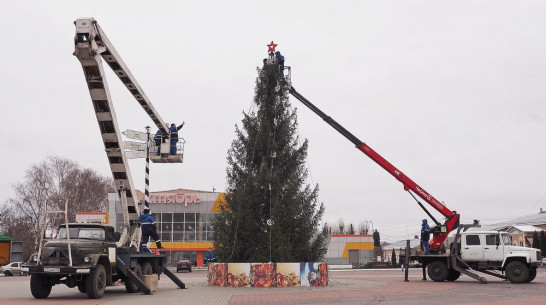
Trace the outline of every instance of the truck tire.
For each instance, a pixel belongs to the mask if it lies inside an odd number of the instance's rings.
[[[33,274],[31,275],[30,284],[31,292],[34,298],[41,299],[48,297],[50,293],[52,288],[52,284],[50,282],[48,277],[44,275],[40,274]]]
[[[90,299],[97,299],[102,297],[104,293],[106,286],[106,272],[104,266],[100,264],[97,264],[93,273],[87,275],[86,280],[86,286],[87,294]]]
[[[512,261],[507,265],[506,270],[506,276],[510,282],[515,283],[522,283],[527,282],[530,277],[530,273],[529,268],[527,265],[522,262],[518,261]]]
[[[428,267],[428,274],[431,279],[436,282],[442,282],[446,280],[448,275],[448,270],[447,266],[443,261],[439,260],[434,260],[436,261],[431,262]]]
[[[153,274],[153,270],[152,266],[150,262],[145,261],[145,262],[142,263],[142,275],[149,275]]]
[[[130,293],[135,293],[139,291],[140,290],[136,284],[132,282],[129,278],[126,278],[125,281],[125,287],[127,292]],[[142,275],[142,270],[140,265],[138,263],[135,268],[133,270],[134,273],[138,276]]]
[[[529,271],[529,277],[527,281],[528,282],[530,282],[534,280],[537,274],[537,268],[531,268]]]
[[[461,274],[460,272],[453,269],[448,270],[447,281],[455,281],[459,278]]]
[[[12,276],[13,275],[10,270],[6,270],[5,272],[4,270],[4,275],[7,276]]]

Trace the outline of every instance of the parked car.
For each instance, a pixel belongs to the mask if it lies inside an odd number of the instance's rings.
[[[176,271],[179,272],[182,270],[188,270],[190,273],[192,270],[192,263],[190,259],[186,258],[182,259],[180,259],[177,263],[176,267]]]
[[[20,275],[28,275],[28,268],[22,268],[21,266],[22,262],[13,262],[1,267],[0,268],[0,272],[4,274],[5,276]]]

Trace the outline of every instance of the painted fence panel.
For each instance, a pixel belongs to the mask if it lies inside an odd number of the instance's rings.
[[[328,275],[328,265],[324,262],[305,262],[301,263],[219,263],[209,264],[208,275],[208,286],[233,287],[258,287],[262,288],[277,287],[310,287],[327,286],[329,282]]]

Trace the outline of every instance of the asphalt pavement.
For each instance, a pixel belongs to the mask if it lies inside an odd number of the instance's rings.
[[[179,289],[166,276],[162,276],[159,282],[159,290],[151,296],[138,293],[128,294],[123,286],[108,287],[102,299],[88,299],[86,294],[81,293],[75,288],[71,289],[63,285],[54,286],[48,299],[37,300],[32,297],[29,286],[30,276],[22,276],[0,277],[0,305],[27,304],[129,304],[133,305],[144,304],[166,305],[171,304],[227,304],[232,305],[247,304],[352,304],[459,305],[489,304],[494,305],[522,304],[531,305],[546,304],[546,268],[540,268],[534,282],[523,284],[514,284],[497,278],[486,276],[489,284],[482,284],[464,275],[456,282],[444,282],[422,281],[422,269],[410,269],[409,282],[404,281],[404,274],[400,269],[378,270],[367,270],[355,269],[330,271],[330,285],[326,287],[270,288],[245,288],[211,287],[207,286],[205,270],[176,273],[186,285],[187,289]]]

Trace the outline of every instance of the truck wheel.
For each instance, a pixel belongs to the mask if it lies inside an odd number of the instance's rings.
[[[135,293],[139,291],[139,289],[137,285],[132,282],[129,278],[126,278],[125,281],[125,287],[127,292],[130,293]],[[135,268],[133,270],[134,273],[138,276],[142,275],[142,270],[140,264],[137,264]]]
[[[48,277],[41,274],[31,274],[30,285],[32,296],[38,299],[48,298],[52,288],[52,284],[50,282]]]
[[[455,281],[459,278],[461,274],[460,272],[453,269],[448,270],[447,281]]]
[[[537,269],[535,268],[531,268],[529,271],[529,277],[527,281],[528,282],[530,282],[534,280],[537,274]]]
[[[428,269],[428,274],[430,278],[434,281],[438,282],[442,282],[446,280],[448,275],[448,271],[447,267],[445,263],[439,260],[436,260],[429,264]]]
[[[152,266],[150,262],[143,262],[142,265],[142,275],[149,275],[153,274],[153,270]]]
[[[92,299],[97,299],[102,297],[104,293],[106,286],[106,272],[104,266],[100,264],[97,264],[93,273],[87,275],[86,280],[86,288],[88,297]]]
[[[530,277],[530,273],[529,269],[527,265],[519,261],[512,261],[507,265],[506,270],[506,276],[510,282],[515,283],[522,283],[527,282]]]
[[[4,273],[5,276],[12,276],[13,274],[8,270],[7,269]]]

